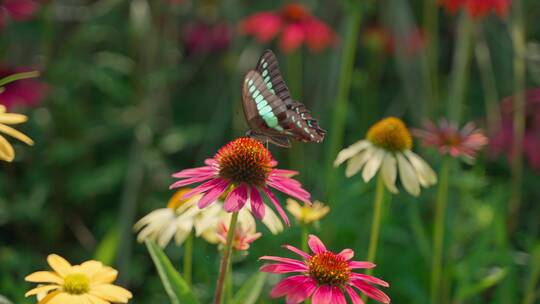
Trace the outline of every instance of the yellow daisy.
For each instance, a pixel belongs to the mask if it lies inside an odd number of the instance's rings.
[[[29,145],[33,145],[33,141],[29,137],[13,128],[7,125],[12,124],[18,124],[23,123],[27,121],[27,116],[21,114],[13,113],[7,113],[4,105],[0,105],[0,132],[6,134],[15,138]],[[14,150],[12,146],[7,140],[4,136],[0,135],[0,160],[8,161],[9,162],[13,161],[15,154]]]
[[[308,224],[319,221],[321,219],[330,212],[330,208],[319,201],[313,202],[311,206],[309,205],[300,205],[296,200],[289,198],[287,200],[287,204],[286,208],[293,216],[296,220],[302,224]]]
[[[437,177],[435,173],[425,161],[411,150],[412,146],[412,138],[406,126],[400,119],[393,117],[388,117],[374,124],[368,131],[365,139],[357,142],[343,150],[339,153],[333,165],[337,166],[347,160],[346,176],[350,177],[362,170],[362,178],[366,183],[370,180],[380,171],[385,185],[388,190],[393,193],[397,193],[396,181],[398,173],[402,184],[406,191],[415,196],[419,196],[421,187],[427,187],[433,185],[437,182]]]
[[[52,254],[47,257],[48,263],[53,271],[40,271],[32,273],[25,278],[26,281],[44,284],[27,292],[26,297],[42,294],[47,294],[37,304],[68,304],[89,303],[96,304],[127,303],[132,297],[132,293],[121,287],[112,284],[116,278],[118,273],[115,269],[104,265],[100,262],[92,260],[84,262],[80,265],[72,265],[63,258],[56,254]]]

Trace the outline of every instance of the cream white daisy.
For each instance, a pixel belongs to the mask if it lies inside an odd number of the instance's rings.
[[[143,242],[147,239],[155,241],[157,245],[163,248],[174,238],[176,244],[180,246],[194,229],[196,237],[202,237],[207,241],[211,243],[218,243],[216,235],[217,225],[222,216],[223,210],[223,202],[217,202],[205,208],[201,209],[197,206],[198,201],[201,199],[202,195],[197,195],[186,200],[181,199],[184,194],[191,189],[186,189],[178,190],[171,198],[166,208],[156,209],[138,221],[133,227],[135,231],[139,231],[137,238],[138,242]],[[273,234],[277,234],[283,230],[283,226],[280,220],[270,208],[266,207],[267,214],[264,219],[263,222]],[[245,210],[250,215],[249,211]]]
[[[336,167],[348,159],[345,175],[349,178],[362,170],[362,177],[365,182],[370,181],[379,171],[382,176],[385,185],[388,190],[393,193],[399,193],[396,184],[397,175],[399,174],[400,180],[405,190],[414,196],[419,196],[421,187],[428,187],[437,183],[437,175],[426,162],[411,150],[412,146],[412,138],[406,126],[400,119],[393,117],[388,117],[374,124],[368,131],[365,139],[357,142],[343,150],[339,153],[334,163]]]

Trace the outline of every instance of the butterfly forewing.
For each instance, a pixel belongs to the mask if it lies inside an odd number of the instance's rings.
[[[290,108],[293,102],[290,96],[290,93],[285,83],[280,71],[278,61],[274,53],[270,50],[266,50],[260,58],[257,65],[256,69],[262,77],[267,87],[270,92],[276,95]]]

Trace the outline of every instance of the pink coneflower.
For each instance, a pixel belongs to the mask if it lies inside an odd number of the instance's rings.
[[[18,22],[26,21],[32,18],[40,5],[36,1],[30,0],[0,0],[0,29],[3,27],[8,19]]]
[[[535,170],[540,170],[540,88],[531,89],[526,92],[525,125],[525,130],[523,140],[523,151],[530,166]],[[509,161],[512,157],[514,140],[513,142],[513,97],[506,97],[501,103],[501,125],[498,131],[490,137],[490,149],[493,156],[502,153],[507,154]]]
[[[15,106],[20,105],[30,107],[38,105],[46,95],[48,88],[47,84],[34,79],[21,79],[7,84],[0,88],[0,104],[5,106],[7,109],[11,109]],[[0,79],[22,72],[30,71],[32,69],[26,68],[15,68],[0,65]]]
[[[511,0],[439,0],[440,4],[445,7],[445,8],[449,13],[454,14],[460,9],[465,9],[470,16],[476,19],[481,18],[491,13],[491,12],[495,12],[499,17],[505,17],[508,13],[511,4]]]
[[[453,157],[462,157],[470,161],[474,160],[477,152],[488,143],[488,139],[483,133],[481,129],[476,129],[474,122],[469,122],[460,130],[455,123],[451,123],[445,119],[441,119],[437,125],[431,121],[426,121],[424,124],[425,129],[413,129],[413,135],[421,139],[424,146],[437,148],[442,155],[448,154]]]
[[[180,180],[170,186],[171,189],[198,183],[203,183],[187,193],[182,197],[185,199],[200,193],[205,193],[198,203],[199,208],[204,208],[214,202],[219,196],[228,191],[224,204],[224,210],[228,212],[236,212],[243,208],[247,201],[251,201],[251,211],[258,219],[263,219],[265,212],[265,206],[260,191],[266,194],[275,207],[285,223],[289,224],[288,218],[276,197],[269,188],[270,187],[309,204],[310,195],[299,182],[291,178],[299,172],[288,170],[276,169],[277,162],[273,158],[269,150],[260,142],[251,138],[238,138],[222,147],[213,158],[205,160],[206,166],[190,169],[186,169],[172,175]]]
[[[375,277],[353,272],[354,269],[369,269],[375,267],[375,264],[369,262],[351,261],[355,253],[350,249],[345,249],[337,254],[327,250],[325,246],[317,236],[310,235],[308,241],[309,246],[313,254],[311,255],[290,245],[285,245],[284,247],[301,256],[304,260],[299,260],[274,256],[264,256],[259,259],[278,262],[278,263],[263,265],[260,270],[264,272],[277,273],[302,273],[284,279],[273,288],[270,295],[276,297],[286,296],[286,304],[293,304],[300,303],[311,297],[312,304],[325,304],[329,303],[340,304],[346,304],[345,292],[354,304],[362,304],[363,302],[358,294],[357,290],[371,298],[382,303],[390,303],[390,298],[384,293],[372,285],[388,287],[388,283]]]
[[[297,49],[305,42],[312,51],[320,51],[334,44],[336,40],[336,36],[332,29],[325,23],[312,15],[303,5],[296,3],[291,3],[286,5],[279,11],[269,11],[259,12],[249,16],[240,23],[240,29],[243,34],[252,35],[261,43],[265,43],[271,40],[280,33],[280,39],[279,46],[284,52],[289,53]]]

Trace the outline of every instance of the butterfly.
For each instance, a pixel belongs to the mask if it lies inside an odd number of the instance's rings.
[[[323,141],[326,131],[320,128],[317,121],[311,115],[304,104],[293,100],[279,70],[279,64],[275,55],[271,50],[266,50],[260,58],[255,70],[251,70],[245,75],[242,90],[242,98],[244,114],[250,129],[247,135],[263,142],[269,142],[282,147],[291,147],[290,139],[306,142],[314,142],[319,143]]]

